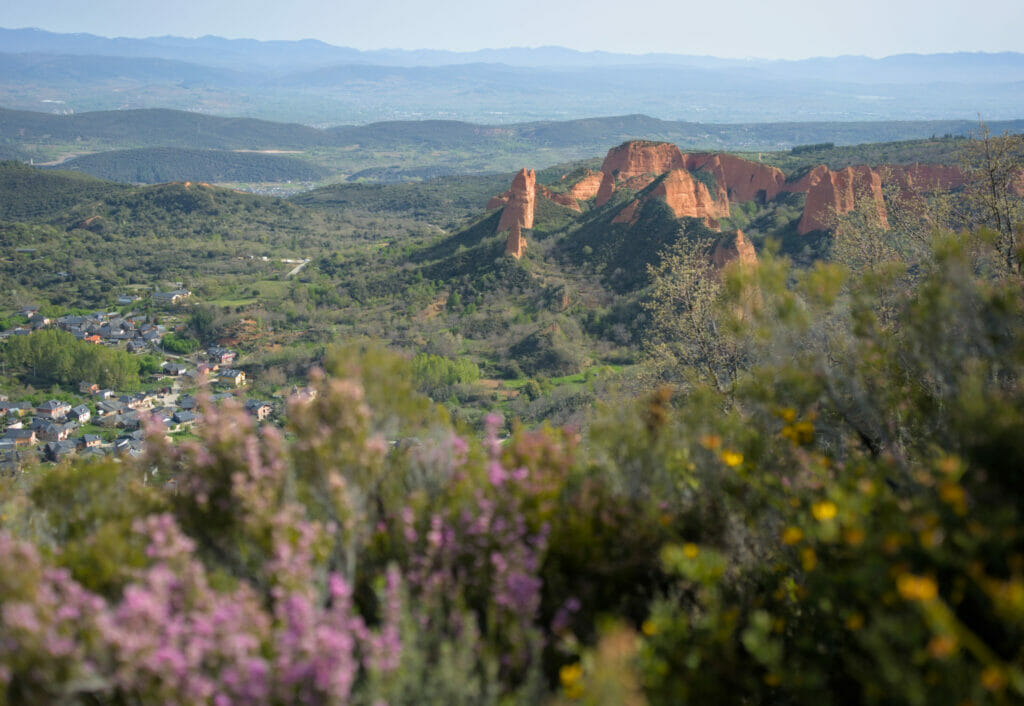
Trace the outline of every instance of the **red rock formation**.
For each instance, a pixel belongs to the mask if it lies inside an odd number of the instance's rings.
[[[729,262],[738,261],[741,267],[755,266],[759,263],[754,247],[739,229],[734,233],[726,233],[721,236],[712,248],[711,257],[711,264],[718,269],[723,269]]]
[[[514,177],[507,202],[502,213],[497,232],[500,233],[510,229],[513,225],[517,225],[524,229],[529,229],[533,226],[536,195],[536,181],[535,172],[524,168]]]
[[[519,224],[514,224],[511,228],[505,244],[505,253],[517,259],[522,258],[527,246],[526,239],[522,234],[522,230]]]
[[[506,191],[505,193],[492,197],[488,202],[486,208],[489,211],[496,210],[505,206],[508,202],[511,195],[511,191]]]
[[[694,179],[686,169],[672,169],[644,199],[635,199],[630,202],[613,218],[612,223],[635,223],[640,205],[647,198],[660,198],[668,204],[677,218],[687,217],[704,219],[710,227],[717,228],[716,218],[729,216],[729,205],[723,194],[721,198],[714,200],[705,184]]]
[[[784,184],[781,191],[800,193],[807,193],[823,179],[830,171],[826,165],[818,165],[811,170],[799,179],[793,182]]]
[[[610,173],[603,173],[602,178],[596,198],[595,204],[600,207],[609,201],[615,190],[615,179]]]
[[[497,234],[509,230],[505,251],[519,260],[527,246],[521,230],[533,228],[535,204],[536,200],[536,181],[535,172],[524,168],[514,177],[511,188],[498,225]]]
[[[785,183],[785,175],[780,169],[726,154],[712,154],[700,153],[684,155],[685,167],[692,172],[701,169],[711,172],[728,199],[734,202],[743,202],[755,200],[763,202],[774,199],[782,189]]]
[[[587,201],[596,197],[603,179],[603,174],[599,172],[592,172],[589,169],[584,177],[569,189],[569,194],[578,201]]]
[[[946,191],[963,186],[967,179],[959,167],[947,165],[921,164],[916,163],[912,165],[884,165],[877,169],[884,183],[894,183],[899,187],[901,195],[905,196],[921,192]]]
[[[688,171],[681,168],[671,170],[651,192],[651,196],[663,198],[673,211],[677,218],[686,217],[712,219],[730,216],[728,200],[722,199],[714,200],[705,184],[694,179]]]
[[[662,174],[671,170],[684,168],[683,155],[675,144],[644,141],[629,141],[610,150],[601,166],[601,172],[621,180],[646,174]]]
[[[866,166],[861,165],[834,172],[825,168],[825,172],[817,182],[809,188],[803,215],[798,227],[798,233],[803,235],[816,230],[826,230],[833,225],[834,216],[852,211],[855,207],[857,199],[867,197],[875,203],[879,220],[885,229],[889,227],[881,187],[881,179],[878,173]]]
[[[544,198],[564,207],[569,208],[578,212],[582,211],[576,199],[570,193],[560,192],[554,192],[543,185],[537,185],[536,190],[537,196]]]

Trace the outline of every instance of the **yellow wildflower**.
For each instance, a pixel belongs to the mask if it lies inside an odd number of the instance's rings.
[[[658,631],[657,626],[652,620],[648,619],[643,621],[641,628],[643,634],[649,637],[654,636]]]
[[[699,549],[697,545],[693,543],[686,543],[683,547],[683,555],[689,559],[693,559],[697,557],[699,553]]]
[[[562,666],[559,671],[559,678],[565,694],[567,698],[575,700],[582,697],[584,691],[581,682],[583,675],[583,669],[581,663],[577,662],[572,664]]]
[[[803,531],[799,527],[790,526],[785,529],[782,534],[782,542],[787,545],[792,545],[798,543],[803,539],[804,535]]]
[[[813,515],[818,521],[823,522],[834,519],[837,514],[837,506],[831,500],[825,500],[813,504],[811,510]]]
[[[743,455],[740,453],[732,451],[723,451],[721,455],[721,459],[728,467],[735,467],[739,465],[743,462]]]
[[[937,583],[932,578],[925,576],[917,576],[908,572],[900,575],[897,579],[897,588],[901,596],[907,600],[915,600],[925,602],[933,601],[938,595]]]

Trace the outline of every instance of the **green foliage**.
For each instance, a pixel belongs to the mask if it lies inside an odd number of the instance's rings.
[[[166,350],[173,353],[185,355],[193,353],[201,347],[200,341],[194,338],[181,336],[173,332],[169,332],[161,338],[161,347]]]
[[[480,379],[480,372],[478,366],[471,361],[464,358],[453,360],[436,355],[422,353],[416,355],[411,361],[413,378],[419,390],[424,393],[433,396],[437,396],[439,391],[454,385],[474,383]]]
[[[2,351],[5,360],[12,370],[28,382],[47,384],[74,385],[81,381],[97,382],[101,387],[130,391],[139,388],[139,361],[136,356],[125,352],[79,341],[70,334],[53,328],[46,328],[25,336],[12,337],[4,343]]]
[[[67,172],[48,172],[15,162],[0,162],[0,220],[15,221],[43,218],[81,202],[103,198],[120,191],[123,187],[97,179]]]
[[[55,552],[55,559],[86,587],[107,596],[115,595],[132,577],[134,572],[146,564],[145,538],[131,530],[133,522],[144,515],[158,512],[167,506],[158,491],[141,483],[139,477],[114,461],[103,460],[71,466],[60,466],[45,471],[32,489],[31,496],[35,509],[44,515],[51,538],[59,552]]]

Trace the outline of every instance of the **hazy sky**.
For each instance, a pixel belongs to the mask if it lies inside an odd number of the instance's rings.
[[[445,0],[438,2],[414,0],[138,0],[2,0],[0,25],[7,28],[36,27],[58,32],[85,32],[104,36],[215,35],[235,38],[278,39],[316,38],[337,45],[361,48],[430,48],[460,50],[517,46],[559,45],[582,50],[602,50],[633,53],[664,52],[739,57],[794,58],[856,54],[879,56],[905,52],[982,51],[1024,51],[1024,0],[750,0],[594,0],[572,2],[545,0]]]

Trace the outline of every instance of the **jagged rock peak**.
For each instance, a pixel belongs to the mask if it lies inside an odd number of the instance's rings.
[[[882,191],[881,179],[878,173],[864,164],[835,171],[830,170],[826,167],[817,167],[812,172],[821,177],[809,186],[803,215],[796,231],[802,235],[818,230],[827,230],[833,226],[835,216],[853,211],[859,199],[868,198],[874,203],[878,219],[883,228],[888,228],[887,214]]]
[[[501,233],[515,225],[523,229],[529,229],[533,227],[535,203],[536,199],[536,179],[535,172],[524,168],[514,177],[500,221],[497,232]]]
[[[601,172],[618,180],[624,180],[648,174],[660,175],[674,169],[685,169],[684,158],[678,147],[672,143],[637,140],[625,142],[609,151],[601,167]]]

